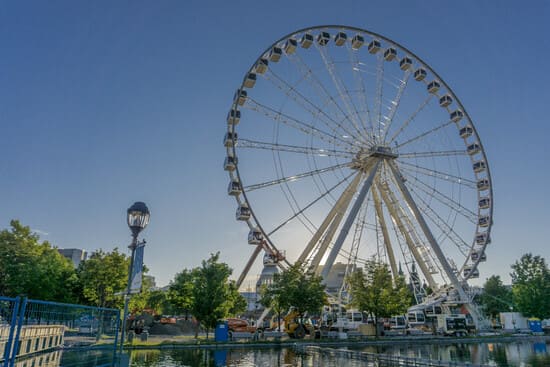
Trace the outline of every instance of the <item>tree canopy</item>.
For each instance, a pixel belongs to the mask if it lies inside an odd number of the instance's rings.
[[[494,275],[488,278],[483,287],[484,290],[480,300],[486,314],[492,318],[496,318],[500,312],[506,312],[510,310],[510,307],[513,307],[512,293],[510,289],[503,285],[501,278],[497,275]]]
[[[550,272],[545,260],[540,256],[534,256],[530,253],[524,255],[512,265],[512,290],[514,303],[522,314],[528,317],[536,317],[541,319],[550,318]]]

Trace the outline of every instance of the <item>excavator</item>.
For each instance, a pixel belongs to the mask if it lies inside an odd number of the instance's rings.
[[[320,331],[315,328],[308,317],[299,314],[295,309],[291,308],[288,314],[283,318],[284,322],[284,331],[288,334],[290,338],[303,339],[307,335],[311,335],[316,338],[320,337]]]

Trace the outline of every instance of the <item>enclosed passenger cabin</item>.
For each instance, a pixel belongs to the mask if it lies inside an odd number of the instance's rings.
[[[384,53],[384,58],[386,61],[390,61],[394,60],[397,56],[397,52],[395,48],[391,47],[387,48]]]
[[[274,255],[266,252],[263,257],[263,265],[266,266],[275,266],[277,263],[277,257]]]
[[[246,203],[241,203],[243,204],[240,204],[236,211],[236,219],[238,220],[245,221],[249,219],[251,215],[250,209]]]
[[[230,147],[235,145],[237,141],[237,133],[235,132],[227,132],[224,136],[224,146],[226,147]]]
[[[410,69],[412,66],[412,61],[410,58],[406,57],[405,57],[400,61],[399,65],[401,69],[405,71]]]
[[[490,206],[490,198],[488,197],[483,197],[481,198],[480,199],[478,203],[480,209],[488,209]]]
[[[407,321],[409,325],[413,327],[425,324],[426,320],[424,312],[420,310],[417,310],[413,311],[409,311],[407,315]]]
[[[338,46],[343,46],[345,43],[347,39],[347,37],[346,33],[342,32],[338,32],[335,37],[335,44]]]
[[[446,107],[450,105],[453,101],[452,97],[449,95],[443,95],[439,100],[439,102],[440,106],[445,108]]]
[[[481,216],[478,221],[479,226],[484,227],[488,227],[490,224],[490,217],[488,216]]]
[[[474,155],[480,152],[481,150],[481,148],[479,144],[477,143],[473,143],[467,146],[467,153],[470,155]]]
[[[471,260],[474,261],[474,262],[479,260],[479,262],[485,262],[487,258],[485,252],[481,251],[475,251],[471,253]]]
[[[306,33],[301,37],[300,42],[301,47],[306,49],[310,47],[313,43],[314,39],[313,35],[309,34],[310,33]]]
[[[481,179],[477,181],[477,186],[478,190],[485,190],[489,189],[489,180],[487,179]]]
[[[465,139],[469,137],[473,134],[473,129],[471,126],[467,125],[459,130],[459,133],[460,137]]]
[[[231,109],[228,113],[227,118],[227,122],[229,125],[234,124],[232,125],[236,125],[239,123],[241,115],[241,113],[240,111],[235,109]]]
[[[229,171],[234,171],[236,167],[237,162],[237,158],[231,155],[229,155],[225,157],[224,162],[224,170]]]
[[[241,106],[246,102],[247,96],[247,92],[244,90],[238,89],[235,93],[233,98],[233,102],[236,103]]]
[[[427,75],[427,71],[423,68],[418,68],[414,73],[414,79],[417,81],[421,81],[425,79]]]
[[[490,239],[487,233],[477,233],[475,237],[475,241],[477,245],[483,245],[488,244],[490,243]]]
[[[257,78],[257,77],[255,73],[248,73],[248,74],[244,82],[244,87],[249,88],[255,87],[254,86],[256,82]]]
[[[464,115],[462,111],[460,110],[456,110],[452,112],[451,111],[450,118],[453,122],[457,122],[461,120],[462,119]]]
[[[486,168],[486,163],[483,161],[478,161],[473,164],[473,168],[474,172],[478,173],[483,172]]]
[[[291,54],[295,53],[297,46],[297,42],[295,39],[291,38],[287,39],[284,45],[284,50],[287,55],[291,55]]]
[[[248,238],[248,244],[255,245],[261,244],[263,239],[263,234],[257,227],[249,231]]]
[[[269,60],[273,62],[278,62],[280,59],[282,55],[282,50],[280,47],[274,46],[270,51],[268,57]]]
[[[380,49],[381,47],[381,43],[377,40],[373,40],[369,43],[368,48],[368,52],[372,54],[376,54]]]
[[[228,191],[228,195],[235,196],[239,195],[242,193],[242,189],[240,184],[238,180],[234,179],[230,181],[227,191]]]
[[[269,62],[268,61],[268,60],[264,58],[260,58],[256,63],[254,67],[254,72],[257,74],[263,74],[267,71]]]
[[[474,270],[474,268],[470,266],[465,266],[463,272],[464,277],[474,278],[478,278],[479,276],[479,271],[476,267]]]
[[[357,50],[364,44],[364,37],[358,34],[353,37],[351,42],[352,48],[352,49]]]
[[[330,40],[330,34],[327,32],[323,32],[325,31],[321,32],[320,32],[317,37],[317,43],[322,46],[324,46],[328,44]]]
[[[434,80],[427,85],[427,89],[429,93],[433,94],[437,93],[437,92],[440,88],[440,83]]]

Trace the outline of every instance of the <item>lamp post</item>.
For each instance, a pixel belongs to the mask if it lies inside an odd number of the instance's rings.
[[[121,335],[121,350],[123,346],[126,328],[126,320],[128,316],[128,305],[131,292],[132,275],[135,257],[136,248],[140,245],[145,245],[145,240],[138,244],[138,234],[149,224],[150,212],[144,202],[135,202],[127,211],[127,222],[132,234],[132,243],[128,246],[131,250],[131,258],[129,267],[127,287],[125,297],[124,311]]]

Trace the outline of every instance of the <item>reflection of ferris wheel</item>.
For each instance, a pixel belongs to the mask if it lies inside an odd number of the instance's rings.
[[[229,194],[238,199],[237,219],[247,222],[250,229],[249,241],[257,247],[240,279],[240,283],[262,248],[283,267],[297,261],[326,278],[335,263],[358,264],[372,258],[387,263],[394,276],[402,269],[410,274],[419,269],[419,278],[435,291],[449,285],[455,289],[460,300],[466,302],[465,284],[468,279],[479,277],[478,264],[486,260],[485,249],[490,240],[493,202],[491,181],[487,159],[474,125],[461,103],[446,83],[426,64],[412,52],[385,37],[357,28],[338,26],[321,26],[297,31],[275,42],[253,64],[236,93],[227,118],[227,132],[224,139],[227,155],[224,167],[230,174]]]

